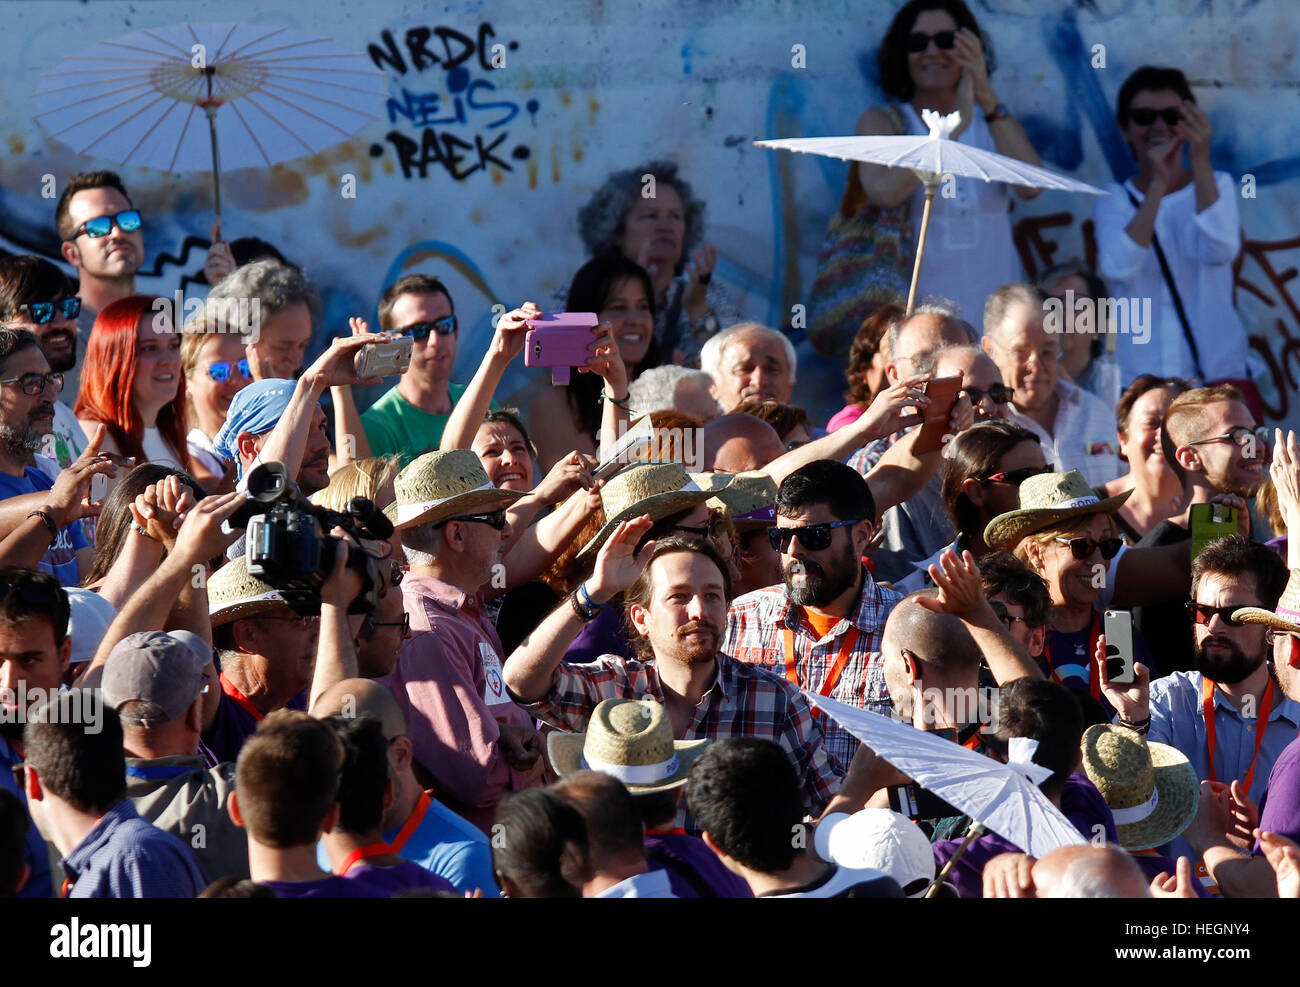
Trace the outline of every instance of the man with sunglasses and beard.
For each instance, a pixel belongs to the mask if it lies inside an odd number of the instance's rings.
[[[382,396],[361,416],[373,456],[399,455],[404,466],[426,449],[438,449],[450,412],[467,387],[449,382],[457,352],[457,322],[451,297],[440,279],[427,275],[413,274],[400,278],[383,292],[378,309],[380,331],[412,336],[413,340],[411,363],[396,385]]]
[[[1104,663],[1100,663],[1104,693],[1118,712],[1118,722],[1146,732],[1149,741],[1171,745],[1186,754],[1200,779],[1231,786],[1257,804],[1263,794],[1274,762],[1300,729],[1300,704],[1283,694],[1268,660],[1267,626],[1237,622],[1232,613],[1246,606],[1274,611],[1288,579],[1287,568],[1275,552],[1238,534],[1214,541],[1195,558],[1192,568],[1192,598],[1186,606],[1194,621],[1194,668],[1148,682],[1148,670],[1140,667],[1137,683],[1130,687],[1107,685]],[[1195,856],[1180,838],[1171,854]]]
[[[876,583],[862,561],[875,526],[876,504],[865,479],[854,468],[829,460],[817,460],[792,473],[781,483],[776,500],[777,526],[769,531],[773,546],[782,553],[783,584],[751,592],[734,601],[729,609],[722,650],[743,661],[767,666],[800,687],[858,707],[884,713],[890,706],[879,658],[881,635],[889,613],[902,596]],[[827,748],[846,765],[858,747],[857,739],[833,721],[824,724]]]
[[[40,453],[65,468],[80,455],[87,444],[87,438],[71,407],[63,400],[63,393],[76,393],[67,391],[69,373],[76,367],[78,356],[77,321],[82,305],[67,277],[52,263],[35,255],[0,257],[0,324],[6,328],[27,330],[36,336],[51,371],[65,375],[65,390],[55,402],[50,442],[42,444]]]

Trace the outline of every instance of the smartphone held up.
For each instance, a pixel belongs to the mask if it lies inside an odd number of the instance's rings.
[[[592,330],[599,324],[597,314],[588,312],[566,312],[541,315],[526,322],[529,330],[525,338],[525,365],[531,367],[552,367],[552,384],[557,386],[569,384],[572,368],[585,366],[591,359]]]

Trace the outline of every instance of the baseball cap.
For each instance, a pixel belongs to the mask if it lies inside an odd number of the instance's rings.
[[[105,703],[115,710],[130,701],[148,702],[157,707],[161,715],[143,723],[147,726],[154,726],[174,720],[184,714],[200,693],[203,682],[203,669],[211,659],[211,649],[198,636],[186,631],[178,630],[169,632],[153,631],[130,634],[115,645],[107,658],[102,680],[102,690]]]
[[[868,808],[852,814],[832,813],[819,822],[814,835],[814,848],[823,859],[853,869],[876,869],[894,878],[910,898],[925,891],[935,875],[935,858],[929,841],[916,823],[896,812],[882,808]]]

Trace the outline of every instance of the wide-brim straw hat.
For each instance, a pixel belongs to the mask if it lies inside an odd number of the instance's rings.
[[[1263,624],[1271,628],[1291,633],[1300,634],[1300,570],[1291,570],[1287,584],[1274,612],[1255,607],[1243,607],[1233,612],[1232,619],[1246,623]]]
[[[416,458],[399,473],[394,482],[395,500],[383,510],[397,530],[434,522],[460,515],[472,514],[504,507],[523,497],[524,493],[497,488],[490,481],[477,455],[470,450],[454,450],[442,452],[430,452]]]
[[[709,506],[724,509],[738,532],[742,532],[775,525],[775,501],[779,487],[770,475],[761,471],[748,471],[733,475],[731,482],[717,494],[708,500]]]
[[[606,522],[581,551],[579,557],[597,551],[623,521],[645,515],[656,521],[692,508],[726,487],[732,480],[732,474],[710,473],[688,474],[680,462],[649,462],[630,466],[611,479],[601,490],[601,500]]]
[[[548,735],[548,753],[552,765],[561,777],[582,770],[592,770],[609,774],[620,780],[632,794],[647,794],[671,790],[685,784],[691,767],[709,744],[708,740],[675,741],[671,724],[664,705],[652,700],[606,699],[594,708],[586,733],[552,733]]]
[[[207,591],[211,626],[216,627],[236,620],[271,612],[292,612],[279,591],[248,572],[246,557],[240,556],[228,562],[209,578],[207,585]]]
[[[1086,730],[1082,739],[1083,767],[1088,777],[1112,809],[1120,845],[1127,850],[1145,850],[1166,844],[1182,833],[1195,817],[1199,801],[1199,783],[1194,769],[1186,755],[1170,745],[1148,742],[1141,733],[1116,725],[1096,724]]]
[[[1067,473],[1047,473],[1029,477],[1023,481],[1019,489],[1019,508],[996,517],[985,527],[984,540],[990,547],[1011,550],[1026,536],[1056,525],[1062,521],[1098,513],[1112,514],[1131,496],[1132,490],[1104,499],[1098,497],[1079,471],[1073,470]]]

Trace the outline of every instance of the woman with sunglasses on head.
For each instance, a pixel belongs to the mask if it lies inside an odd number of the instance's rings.
[[[1117,405],[1118,440],[1121,454],[1128,462],[1129,472],[1097,489],[1100,496],[1110,497],[1131,489],[1132,494],[1113,516],[1121,534],[1129,544],[1135,544],[1152,531],[1164,520],[1183,510],[1182,484],[1165,457],[1160,440],[1160,433],[1165,413],[1173,399],[1191,387],[1181,379],[1142,374],[1129,385]]]
[[[103,451],[133,458],[136,463],[149,462],[160,463],[190,474],[193,467],[185,433],[186,386],[181,373],[180,338],[166,310],[166,300],[138,294],[111,303],[98,314],[88,345],[75,412],[84,430],[91,435],[100,423],[107,427]]]
[[[1249,379],[1255,373],[1245,328],[1233,305],[1233,266],[1241,241],[1237,183],[1230,174],[1212,169],[1209,152],[1213,131],[1208,115],[1198,106],[1184,73],[1177,68],[1144,66],[1133,72],[1119,88],[1116,121],[1137,162],[1137,173],[1121,184],[1111,182],[1094,206],[1099,270],[1115,296],[1151,300],[1145,333],[1118,333],[1116,354],[1125,384],[1153,365],[1184,379]]]
[[[1102,628],[1101,614],[1115,595],[1102,593],[1114,579],[1110,565],[1123,547],[1113,520],[1114,512],[1130,497],[1128,492],[1102,500],[1087,484],[1078,470],[1063,474],[1046,473],[1024,479],[1018,490],[1018,507],[994,518],[985,528],[984,541],[990,548],[1008,550],[1046,581],[1051,598],[1047,642],[1040,664],[1045,674],[1075,692],[1083,706],[1087,722],[1109,722],[1115,713],[1102,694],[1100,678],[1092,672],[1092,659]],[[1150,651],[1138,628],[1133,628],[1134,657],[1149,668],[1153,667]]]
[[[943,115],[960,111],[961,123],[950,136],[959,142],[1037,165],[1041,163],[1022,126],[994,90],[989,77],[993,69],[992,46],[963,0],[912,0],[898,10],[876,54],[881,87],[891,103],[865,111],[858,123],[857,133],[867,135],[927,134],[929,129],[920,116],[927,108]],[[955,198],[935,197],[918,293],[954,299],[967,319],[979,316],[989,293],[1000,284],[1021,280],[1021,267],[1013,245],[1009,218],[1010,186],[961,178],[955,179]],[[841,206],[841,216],[853,215],[864,201],[891,208],[910,200],[909,218],[914,240],[922,218],[923,188],[912,171],[860,163],[852,168]],[[1015,187],[1020,198],[1032,198],[1039,190]]]
[[[205,317],[201,316],[184,326],[181,344],[181,366],[187,389],[189,430],[186,442],[194,463],[195,478],[210,494],[234,490],[235,463],[224,460],[216,450],[212,441],[224,423],[231,399],[253,379],[246,353],[244,338],[236,334],[212,331]]]

